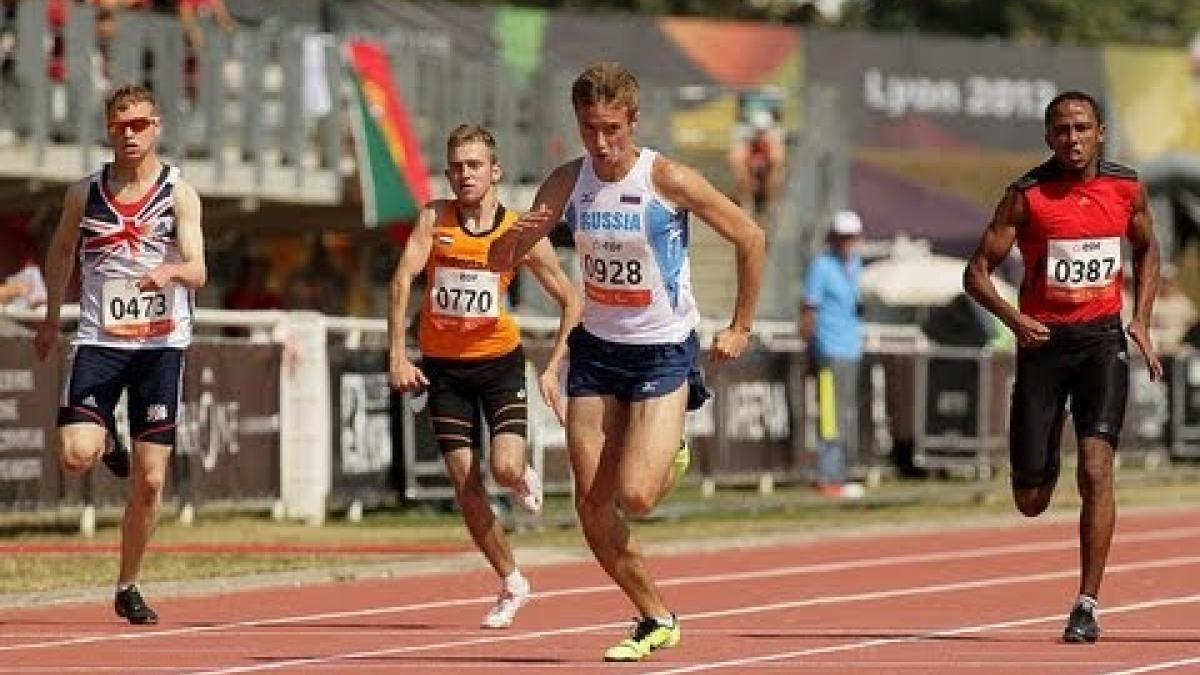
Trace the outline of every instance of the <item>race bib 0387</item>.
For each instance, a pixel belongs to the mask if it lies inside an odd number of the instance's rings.
[[[1121,270],[1121,243],[1119,237],[1063,239],[1049,241],[1047,251],[1046,281],[1050,299],[1060,301],[1083,302],[1100,295],[1116,282]]]

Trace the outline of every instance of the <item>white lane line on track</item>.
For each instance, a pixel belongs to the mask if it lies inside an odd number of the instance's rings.
[[[1194,658],[1181,659],[1173,661],[1156,663],[1125,670],[1111,671],[1103,675],[1133,675],[1144,673],[1154,672],[1178,668],[1200,664],[1200,657],[1192,657]]]
[[[1014,620],[928,632],[918,635],[861,641],[844,644],[698,664],[647,672],[643,675],[672,675],[747,666],[793,659],[811,655],[836,653],[969,634],[999,629],[1063,620],[1063,613],[1053,615]],[[1102,609],[1101,614],[1105,616],[1147,609],[1200,602],[1200,594],[1161,599]],[[1122,672],[1134,673],[1145,671],[1135,670]]]
[[[901,589],[819,597],[754,606],[741,607],[682,615],[680,620],[700,620],[807,607],[925,595],[1077,577],[1079,571],[1070,569],[1038,574],[989,578]],[[628,625],[628,622],[619,622],[460,640],[283,660],[262,664],[229,667],[198,671],[190,671],[190,675],[220,675],[304,667],[329,663],[446,649],[532,640],[594,631]],[[1200,565],[1200,556],[1180,557],[1111,566],[1108,570],[1109,574],[1179,566]],[[1050,616],[927,633],[924,637],[946,635],[1025,625],[1064,618],[1060,613]],[[903,638],[874,639],[850,644],[859,646],[843,646],[802,651],[799,655],[859,648],[917,640],[922,637],[907,636]],[[1104,610],[1106,614],[1139,608],[1186,602],[1200,601],[1200,594],[1185,599],[1173,598]],[[767,661],[789,658],[788,654],[766,658]],[[691,667],[701,670],[708,669],[710,664]],[[687,670],[663,672],[692,672]]]
[[[668,587],[707,583],[719,583],[892,566],[984,558],[993,556],[1075,549],[1078,544],[1073,540],[1042,540],[1020,544],[869,558],[783,567],[743,572],[670,578],[658,582],[659,587]],[[198,634],[346,618],[371,616],[494,603],[495,595],[471,597],[392,606],[318,613],[169,629],[119,633],[97,634],[66,639],[5,645],[0,645],[0,653],[31,649],[39,649],[124,640],[136,640]],[[1200,536],[1200,527],[1187,527],[1133,534],[1119,538],[1122,543],[1141,543]],[[535,592],[535,600],[619,591],[615,585],[566,588]]]

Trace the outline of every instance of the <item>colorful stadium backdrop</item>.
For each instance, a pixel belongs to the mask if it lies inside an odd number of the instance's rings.
[[[1167,152],[1200,151],[1200,119],[1194,66],[1184,50],[1127,47],[1071,48],[905,34],[871,34],[794,29],[775,25],[613,14],[596,15],[523,9],[468,7],[451,3],[362,0],[334,5],[334,26],[351,29],[402,28],[418,51],[436,44],[444,52],[487,61],[500,60],[547,105],[565,106],[567,93],[560,86],[547,91],[542,75],[575,73],[586,63],[605,58],[621,59],[650,85],[669,87],[674,95],[672,151],[701,166],[728,189],[724,153],[738,118],[739,93],[781,91],[780,120],[792,132],[805,128],[803,90],[808,83],[831,85],[839,90],[842,126],[851,160],[850,199],[878,235],[899,231],[930,238],[938,249],[965,255],[1006,183],[1043,157],[1042,106],[1057,92],[1071,87],[1098,93],[1110,113],[1110,157],[1142,166]]]

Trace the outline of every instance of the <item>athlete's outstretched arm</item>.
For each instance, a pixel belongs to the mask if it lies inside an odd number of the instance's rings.
[[[35,353],[43,362],[58,341],[61,305],[70,276],[80,235],[80,223],[90,182],[84,180],[71,185],[66,192],[59,220],[47,253],[44,276],[47,286],[47,298],[45,319],[39,326],[35,336]]]
[[[566,409],[559,391],[559,372],[563,359],[567,352],[567,339],[571,330],[580,322],[583,301],[570,279],[563,270],[549,240],[543,238],[537,242],[524,261],[546,291],[560,306],[560,322],[553,347],[539,379],[539,387],[544,400],[554,411],[560,422],[565,424]]]
[[[675,204],[692,212],[735,246],[738,285],[734,310],[729,327],[717,333],[713,345],[713,357],[719,361],[737,358],[746,348],[753,325],[765,264],[765,235],[761,227],[694,169],[660,156],[655,162],[652,172],[652,181],[661,194]]]
[[[1007,258],[1016,240],[1018,228],[1026,223],[1028,219],[1025,197],[1016,190],[1010,188],[997,206],[992,220],[985,229],[978,247],[970,259],[964,272],[963,284],[967,293],[1012,329],[1022,347],[1031,347],[1045,342],[1049,337],[1049,329],[1039,322],[1023,314],[999,294],[990,276],[997,266]]]
[[[154,290],[163,288],[175,281],[191,289],[201,288],[206,282],[207,273],[204,255],[204,247],[202,225],[202,205],[196,190],[187,182],[177,181],[174,190],[174,203],[178,243],[182,260],[178,263],[164,263],[147,273],[138,283],[138,287],[143,290]]]
[[[487,263],[490,270],[499,272],[511,269],[519,263],[540,239],[544,238],[561,220],[582,163],[582,159],[572,161],[557,168],[543,181],[536,194],[532,209],[519,217],[515,224],[490,244]]]
[[[425,376],[407,357],[406,337],[408,304],[412,282],[424,269],[432,246],[433,230],[437,217],[440,202],[433,202],[420,213],[417,223],[409,237],[390,284],[390,299],[388,317],[389,339],[389,379],[392,387],[401,391],[414,391],[429,384]]]
[[[1154,349],[1147,327],[1151,317],[1160,277],[1160,255],[1147,195],[1143,186],[1140,191],[1134,206],[1127,232],[1133,255],[1134,279],[1134,306],[1133,319],[1126,330],[1144,356],[1152,379],[1156,380],[1162,378],[1162,367]]]

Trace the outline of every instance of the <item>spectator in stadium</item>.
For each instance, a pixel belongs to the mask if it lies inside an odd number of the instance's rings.
[[[281,295],[270,288],[268,283],[270,270],[269,263],[258,256],[247,256],[242,259],[236,281],[225,293],[223,299],[223,306],[228,309],[237,310],[260,310],[283,309],[283,303]]]
[[[785,173],[786,146],[783,132],[771,110],[759,107],[750,111],[746,120],[735,126],[733,139],[728,156],[729,165],[735,179],[735,198],[739,205],[753,217],[768,218],[782,191]]]
[[[1184,345],[1184,336],[1195,323],[1198,316],[1195,305],[1180,286],[1176,265],[1163,263],[1161,270],[1161,281],[1150,326],[1157,340],[1159,349],[1164,353],[1174,353]]]
[[[817,451],[818,465],[818,490],[825,496],[859,500],[865,491],[861,484],[848,481],[848,459],[856,457],[859,437],[857,387],[863,335],[860,309],[862,260],[859,252],[864,227],[857,213],[844,210],[835,213],[829,233],[829,250],[814,260],[807,271],[799,332],[807,344],[816,374],[819,406]]]
[[[447,139],[447,177],[455,199],[431,201],[422,211],[394,274],[389,315],[391,385],[402,392],[428,388],[428,404],[438,444],[470,535],[503,582],[496,602],[481,622],[484,628],[510,627],[518,610],[530,598],[530,585],[517,566],[502,527],[493,513],[481,475],[481,409],[491,433],[490,470],[497,483],[511,490],[519,503],[532,513],[541,509],[542,487],[537,471],[527,465],[525,363],[519,326],[503,302],[504,292],[516,269],[497,274],[485,268],[489,245],[514,225],[518,216],[498,202],[497,187],[502,175],[493,134],[480,126],[465,124],[456,128]],[[542,241],[521,259],[562,310],[558,333],[540,381],[542,394],[561,419],[565,415],[559,393],[558,371],[565,355],[567,333],[579,320],[579,298],[548,241]],[[406,336],[407,311],[412,281],[424,270],[428,289],[421,303],[417,340],[423,358],[419,367],[408,359]]]
[[[20,269],[0,283],[0,309],[7,311],[12,311],[38,309],[46,304],[47,298],[47,291],[44,279],[32,250],[25,258]]]
[[[563,219],[571,229],[583,265],[585,294],[582,324],[570,333],[567,436],[575,482],[576,508],[588,543],[598,561],[640,612],[630,636],[604,652],[605,661],[640,661],[655,651],[678,645],[681,626],[655,585],[642,552],[624,517],[649,514],[689,464],[688,446],[681,442],[686,411],[697,409],[709,395],[699,369],[699,311],[691,291],[688,251],[690,214],[736,247],[737,293],[730,325],[716,332],[711,349],[712,361],[723,363],[739,357],[749,344],[765,260],[765,238],[761,228],[695,170],[635,144],[633,134],[639,115],[640,88],[634,75],[618,62],[590,65],[574,82],[570,97],[586,154],[556,168],[539,187],[532,209],[490,247],[488,266],[493,270],[509,270]]]
[[[1061,638],[1068,643],[1096,643],[1100,633],[1096,617],[1099,591],[1115,528],[1114,459],[1124,419],[1129,386],[1129,338],[1140,351],[1153,381],[1164,373],[1148,331],[1159,279],[1159,252],[1146,190],[1134,169],[1101,159],[1106,132],[1102,109],[1090,94],[1067,90],[1054,97],[1044,110],[1044,139],[1053,155],[1009,185],[965,270],[964,285],[968,293],[1012,329],[1019,343],[1010,417],[1010,454],[1013,497],[1019,512],[1032,518],[1044,512],[1051,501],[1060,472],[1060,442],[1068,400],[1078,445],[1077,483],[1082,502],[1079,523],[1081,565],[1078,592]],[[1026,267],[1016,307],[998,293],[990,275],[1016,244]],[[1132,318],[1122,331],[1123,238],[1129,245],[1134,283]]]
[[[231,34],[239,28],[239,24],[229,11],[224,0],[175,0],[180,21],[193,54],[201,52],[204,46],[204,36],[201,22],[210,18],[226,33]]]
[[[80,475],[100,460],[118,477],[131,479],[121,526],[121,555],[114,605],[117,615],[134,624],[156,624],[159,615],[147,605],[137,584],[147,546],[156,523],[170,458],[174,449],[185,354],[191,339],[196,290],[206,282],[200,200],[194,188],[180,178],[179,170],[162,162],[156,153],[161,131],[160,108],[151,91],[139,85],[126,85],[111,93],[104,106],[107,135],[114,154],[113,161],[68,188],[47,257],[48,310],[34,337],[35,354],[43,361],[58,352],[60,309],[72,266],[77,263],[82,285],[79,324],[72,343],[58,416],[59,459],[64,471]],[[114,410],[122,394],[126,393],[133,453],[118,444]]]

